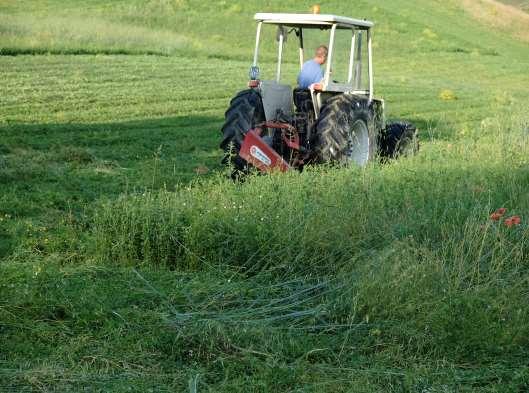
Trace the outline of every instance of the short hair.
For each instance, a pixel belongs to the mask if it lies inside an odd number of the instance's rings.
[[[328,49],[325,45],[321,45],[316,49],[315,54],[318,57],[322,57],[326,58],[328,54]]]

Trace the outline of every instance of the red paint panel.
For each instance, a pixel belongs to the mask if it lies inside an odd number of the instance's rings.
[[[263,172],[268,172],[272,170],[278,170],[285,173],[290,167],[277,152],[265,143],[255,130],[250,130],[245,137],[239,153],[240,156]]]

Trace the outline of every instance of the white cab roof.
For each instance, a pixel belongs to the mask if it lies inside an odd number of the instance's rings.
[[[296,27],[314,27],[330,26],[336,23],[338,28],[351,29],[355,27],[365,29],[373,27],[373,23],[374,22],[327,14],[306,14],[284,13],[256,13],[254,19],[265,23]]]

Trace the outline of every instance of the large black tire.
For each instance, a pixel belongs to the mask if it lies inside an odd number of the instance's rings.
[[[246,171],[249,164],[238,155],[245,135],[248,131],[256,126],[256,125],[265,121],[265,114],[261,96],[258,92],[252,89],[248,89],[240,92],[231,100],[229,108],[225,113],[225,122],[221,130],[223,135],[223,139],[220,146],[226,153],[222,163],[228,164],[231,163],[235,172],[240,171]]]
[[[388,123],[381,139],[380,146],[380,154],[383,159],[397,158],[403,156],[409,156],[417,153],[419,149],[418,132],[415,126],[409,122],[397,121],[399,122]]]
[[[373,117],[373,111],[366,98],[353,95],[339,94],[328,99],[322,109],[316,127],[313,144],[315,161],[320,163],[331,162],[346,164],[353,163],[363,166],[374,157],[377,151]]]

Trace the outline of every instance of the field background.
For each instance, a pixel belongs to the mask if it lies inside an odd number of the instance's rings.
[[[255,11],[306,12],[311,4],[288,0],[263,2],[163,0],[100,1],[0,0],[0,391],[144,391],[449,392],[519,392],[529,388],[529,271],[529,19],[527,1],[509,1],[507,6],[491,1],[393,1],[321,2],[322,11],[375,20],[375,94],[385,99],[389,117],[410,119],[420,127],[421,152],[418,156],[385,165],[373,164],[364,170],[317,168],[295,175],[256,177],[243,185],[231,184],[220,164],[219,132],[230,97],[244,87],[253,51]],[[501,206],[522,217],[522,224],[512,228],[490,220],[488,214]],[[297,54],[294,39],[286,44],[285,81],[295,82]],[[274,71],[273,31],[260,59],[265,76]],[[313,34],[308,49],[323,40]]]

